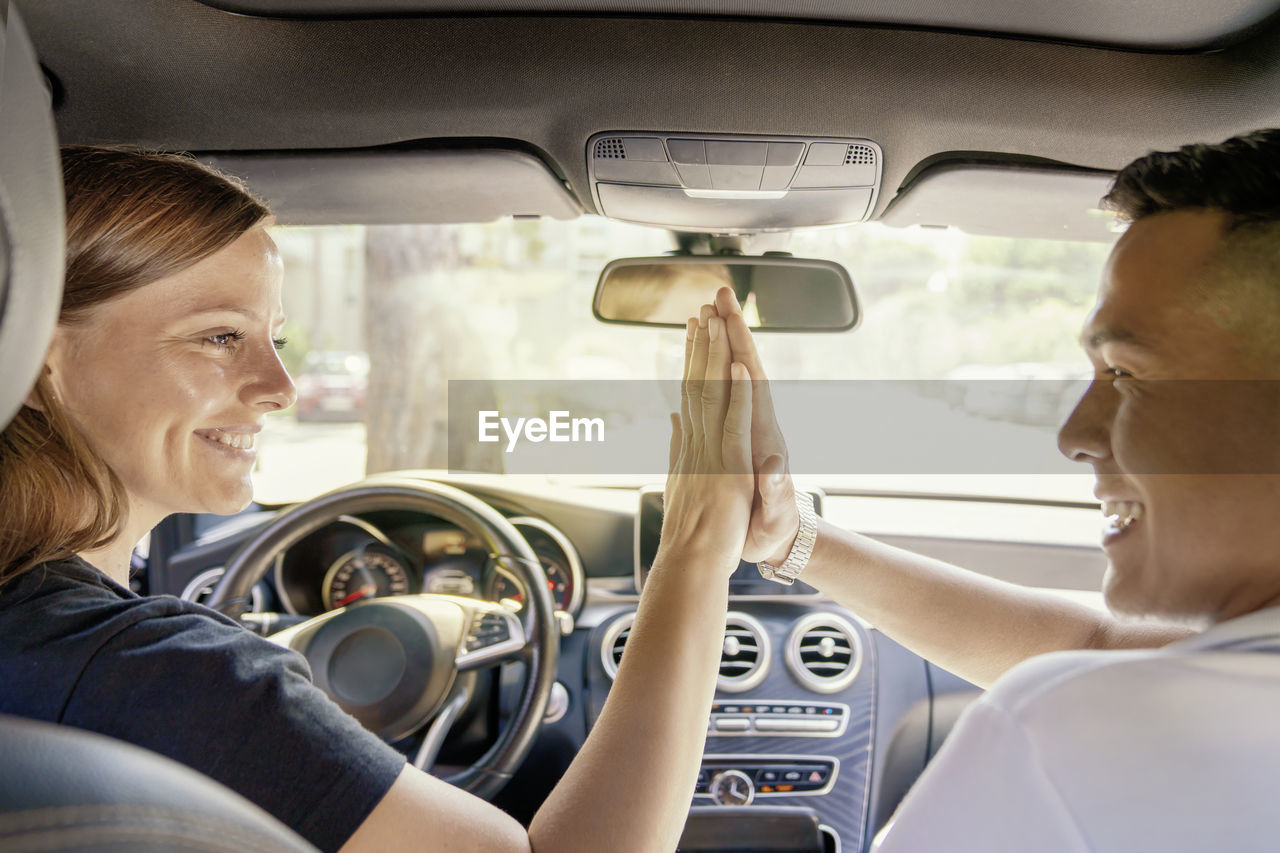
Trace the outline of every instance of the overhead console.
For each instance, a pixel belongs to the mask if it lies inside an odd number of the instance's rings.
[[[598,212],[609,218],[678,230],[726,233],[783,230],[864,221],[873,207],[882,176],[882,152],[877,144],[867,139],[609,132],[593,135],[588,142],[587,157],[592,193]]]

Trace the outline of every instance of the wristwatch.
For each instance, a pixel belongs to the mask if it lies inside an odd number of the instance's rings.
[[[799,520],[799,529],[793,545],[785,561],[780,566],[775,566],[765,561],[759,561],[758,566],[761,577],[785,585],[791,585],[806,566],[814,549],[817,533],[817,518],[812,497],[808,492],[796,491],[795,496]]]

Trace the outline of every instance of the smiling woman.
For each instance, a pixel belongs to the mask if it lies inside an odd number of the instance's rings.
[[[597,725],[527,830],[499,809],[420,770],[315,685],[305,659],[212,610],[169,596],[141,597],[126,587],[131,549],[150,527],[172,512],[235,513],[251,501],[255,444],[266,414],[292,406],[296,391],[279,358],[283,266],[267,227],[268,210],[236,183],[188,158],[110,149],[72,148],[65,152],[68,233],[67,296],[41,375],[18,418],[0,438],[0,712],[90,730],[155,751],[205,773],[261,807],[323,851],[417,850],[425,837],[453,850],[597,849],[606,832],[619,839],[607,849],[671,849],[679,837],[693,792],[718,665],[729,574],[737,565],[751,504],[748,435],[750,385],[711,324],[688,338],[698,379],[738,377],[728,398],[693,402],[698,424],[680,431],[673,445],[662,546],[636,618],[627,655]],[[374,647],[358,644],[353,678],[362,683],[373,647],[380,672],[399,691],[395,652],[379,628]],[[364,605],[347,590],[328,591],[361,619]],[[438,684],[448,684],[454,668],[426,664]],[[339,701],[362,701],[372,693],[362,688]],[[461,636],[469,621],[442,622]],[[500,766],[476,767],[503,782]],[[328,663],[317,663],[318,678],[333,676]],[[616,766],[633,768],[618,780]]]
[[[293,390],[265,334],[236,312],[203,310],[224,302],[253,308],[278,323],[279,261],[262,226],[270,211],[232,180],[185,157],[70,146],[63,151],[68,250],[65,288],[57,332],[44,370],[21,412],[0,436],[0,513],[8,528],[0,544],[0,580],[6,580],[38,564],[140,538],[162,516],[173,511],[233,511],[248,502],[252,435],[258,429],[262,410],[290,405]],[[130,545],[112,558],[122,581]]]

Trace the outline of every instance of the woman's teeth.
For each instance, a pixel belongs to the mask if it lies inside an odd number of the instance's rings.
[[[210,436],[213,440],[238,449],[252,449],[254,444],[254,435],[247,433],[235,433],[219,431],[214,431]]]
[[[1104,501],[1102,507],[1102,511],[1110,526],[1115,529],[1123,530],[1128,528],[1142,517],[1143,511],[1143,505],[1135,501]]]

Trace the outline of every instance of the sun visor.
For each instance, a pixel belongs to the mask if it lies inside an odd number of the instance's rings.
[[[726,233],[773,231],[864,221],[873,207],[882,174],[882,152],[871,140],[790,137],[669,134],[605,133],[592,136],[588,143],[587,156],[592,191],[598,212],[609,218],[676,230]]]
[[[201,160],[245,180],[252,192],[266,200],[282,225],[359,224],[401,224],[487,222],[510,216],[544,216],[565,221],[583,213],[576,200],[542,160],[526,152],[501,149],[480,150],[370,151],[307,153],[225,153],[202,155]]]
[[[1002,165],[955,164],[934,166],[920,173],[890,204],[879,221],[893,227],[921,226],[955,227],[970,234],[1080,241],[1113,242],[1121,228],[1114,214],[1099,209],[1100,200],[1110,188],[1114,175],[1108,172]]]

